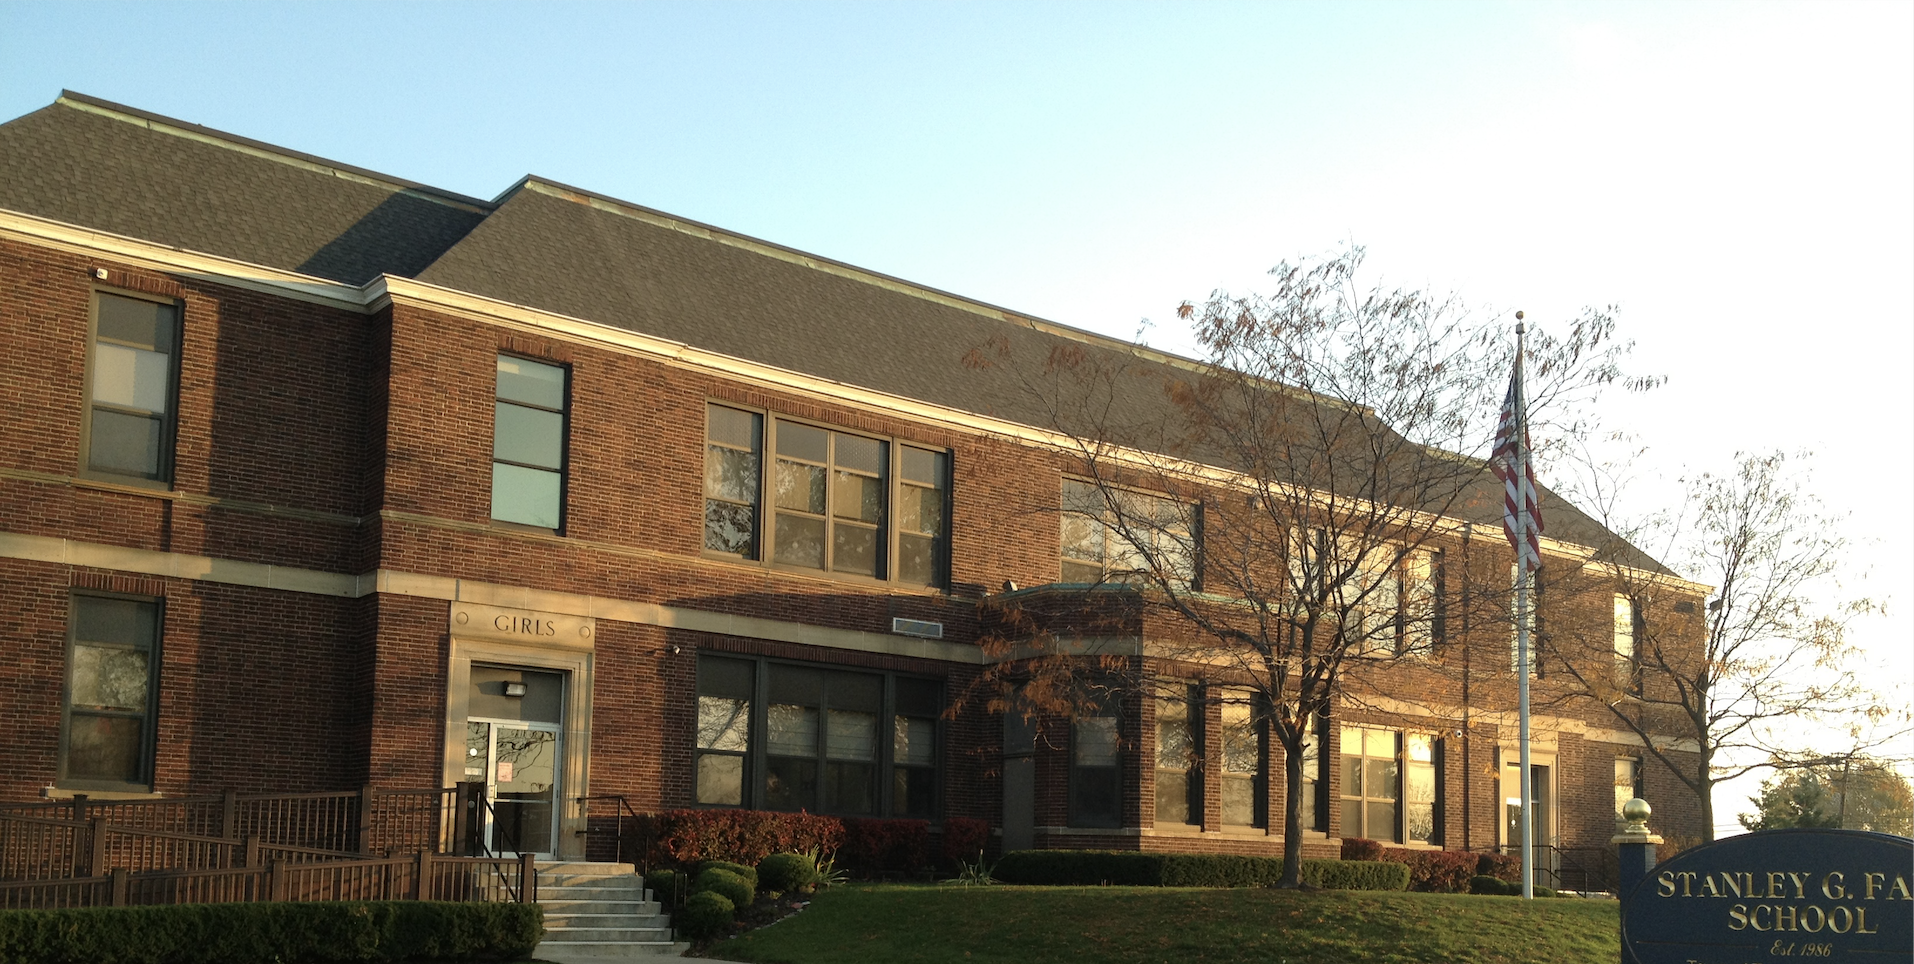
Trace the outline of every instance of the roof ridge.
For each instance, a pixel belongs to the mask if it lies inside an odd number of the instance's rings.
[[[320,173],[412,195],[433,202],[486,214],[496,209],[495,203],[242,136],[69,90],[63,90],[54,104],[145,127],[151,130],[236,151]]]

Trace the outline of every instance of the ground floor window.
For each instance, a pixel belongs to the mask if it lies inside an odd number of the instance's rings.
[[[1248,691],[1223,691],[1221,708],[1221,789],[1222,821],[1225,825],[1260,826],[1264,824],[1267,748],[1263,716],[1255,696]]]
[[[1081,827],[1115,827],[1120,825],[1120,765],[1118,719],[1112,716],[1077,717],[1072,726],[1070,792],[1070,825]]]
[[[1401,795],[1399,766],[1397,760],[1397,734],[1384,730],[1345,725],[1341,731],[1341,755],[1343,763],[1341,834],[1345,837],[1358,837],[1389,842],[1401,842],[1396,821]]]
[[[158,656],[162,608],[158,599],[86,594],[71,597],[59,778],[60,786],[81,789],[148,789],[152,785]]]
[[[929,818],[935,814],[938,782],[938,720],[943,706],[941,681],[743,657],[705,656],[699,662],[695,800],[700,804],[864,816],[891,815]]]
[[[1327,729],[1321,717],[1311,714],[1304,719],[1305,739],[1301,761],[1302,803],[1302,828],[1309,831],[1327,832],[1329,807],[1328,796],[1329,783],[1325,769],[1327,757],[1321,750],[1327,737]]]
[[[1158,699],[1156,721],[1156,798],[1155,821],[1158,826],[1201,824],[1202,817],[1201,788],[1196,769],[1201,742],[1200,711],[1190,687],[1173,686],[1171,695]]]

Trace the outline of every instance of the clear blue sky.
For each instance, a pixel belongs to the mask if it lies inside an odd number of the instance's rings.
[[[476,196],[492,197],[527,171],[1070,324],[1131,338],[1147,317],[1151,344],[1186,351],[1173,306],[1221,287],[1246,292],[1276,260],[1362,242],[1389,279],[1453,289],[1474,303],[1550,322],[1589,304],[1618,304],[1641,367],[1671,377],[1648,401],[1615,404],[1605,419],[1648,444],[1629,509],[1665,504],[1681,472],[1725,467],[1736,450],[1815,450],[1818,491],[1850,520],[1859,591],[1890,598],[1890,616],[1855,627],[1900,680],[1913,675],[1914,535],[1914,6],[1906,3],[1729,4],[1393,3],[1011,3],[72,4],[0,2],[0,118],[44,107],[63,87]],[[1730,820],[1745,793],[1721,800]]]

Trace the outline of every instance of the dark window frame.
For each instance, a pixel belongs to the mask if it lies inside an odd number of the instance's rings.
[[[1122,828],[1124,815],[1124,796],[1126,788],[1123,724],[1126,715],[1113,706],[1100,713],[1085,713],[1071,719],[1067,783],[1068,825],[1073,828],[1103,829]],[[1087,766],[1078,762],[1082,741],[1078,724],[1087,719],[1110,719],[1114,738],[1114,762],[1106,766]],[[1108,816],[1086,812],[1082,805],[1080,791],[1085,789],[1085,771],[1112,772],[1112,810]]]
[[[78,475],[84,478],[154,489],[171,490],[175,480],[180,396],[181,362],[185,323],[185,306],[181,299],[140,292],[95,286],[90,290],[83,376]],[[95,383],[98,372],[99,323],[102,303],[106,297],[169,306],[173,312],[171,329],[172,343],[167,365],[166,410],[162,417],[155,474],[153,478],[92,467],[92,444],[94,435]]]
[[[498,371],[494,368],[494,403],[493,444],[496,449],[499,428],[496,415],[498,404],[511,405],[532,410],[558,414],[560,418],[557,511],[557,526],[547,527],[498,518],[492,515],[494,507],[488,506],[487,518],[491,525],[536,532],[564,535],[569,521],[568,505],[570,470],[570,418],[573,405],[573,370],[569,363],[502,350],[494,353],[496,360],[512,359],[558,369],[562,374],[561,408],[555,409],[499,396]],[[495,450],[488,463],[494,466],[502,464],[539,471],[554,471],[547,467],[498,458]],[[488,497],[496,499],[496,484],[488,484]]]
[[[842,815],[857,817],[903,817],[894,798],[895,772],[901,767],[934,770],[931,817],[911,817],[938,822],[945,800],[949,733],[941,711],[948,703],[948,681],[938,677],[825,663],[720,652],[700,653],[693,690],[693,712],[695,721],[697,698],[703,695],[704,660],[721,659],[752,664],[753,679],[747,748],[742,754],[702,750],[697,745],[695,724],[692,739],[691,807],[702,809],[767,809],[765,782],[769,775],[768,719],[771,675],[778,666],[877,677],[882,683],[875,754],[872,761],[874,813]],[[743,789],[739,805],[697,803],[697,759],[708,752],[743,757]],[[925,768],[896,761],[893,738],[895,722],[898,716],[933,720],[933,763]],[[806,812],[835,815],[839,812],[825,808],[829,700],[827,695],[818,703],[817,754],[812,757],[819,769],[812,802],[802,808]],[[929,682],[937,686],[939,712],[929,716],[899,712],[897,682],[901,679]]]
[[[710,459],[711,408],[724,408],[758,417],[758,485],[751,553],[738,553],[712,548],[700,534],[700,551],[705,557],[868,584],[948,591],[951,578],[955,453],[950,449],[907,438],[863,431],[718,398],[706,398],[704,459]],[[776,542],[778,508],[775,498],[778,424],[787,423],[830,433],[866,439],[885,445],[882,503],[877,529],[878,575],[870,576],[832,569],[832,527],[838,523],[832,512],[835,460],[825,463],[826,479],[822,568],[777,560]],[[940,458],[944,475],[935,489],[939,494],[940,531],[933,535],[933,582],[923,583],[900,577],[901,539],[905,534],[898,522],[905,488],[928,488],[905,479],[903,465],[905,449],[913,449]]]
[[[1203,751],[1205,744],[1205,705],[1200,687],[1177,682],[1173,693],[1168,696],[1159,696],[1149,704],[1155,712],[1150,722],[1155,726],[1156,755],[1152,762],[1158,786],[1154,806],[1154,823],[1158,826],[1200,827],[1203,823],[1204,807]],[[1163,710],[1165,704],[1180,704],[1184,715],[1183,720],[1191,746],[1186,766],[1180,769],[1163,767]],[[1165,774],[1175,774],[1185,781],[1183,806],[1187,817],[1179,822],[1173,816],[1166,818],[1163,807],[1162,784]]]
[[[151,793],[155,785],[157,765],[157,729],[166,609],[165,597],[87,589],[71,591],[68,596],[68,614],[64,649],[60,709],[61,713],[55,785],[63,789]],[[80,600],[89,598],[135,602],[154,606],[151,647],[147,649],[147,686],[144,712],[138,716],[142,724],[141,744],[137,750],[142,768],[139,779],[131,782],[70,776],[68,772],[72,723],[74,650],[81,642],[78,638]],[[82,709],[81,715],[115,718],[135,718],[132,713]],[[105,641],[85,641],[87,645],[98,646]]]
[[[1222,757],[1217,763],[1219,793],[1226,793],[1231,782],[1248,782],[1250,786],[1250,821],[1231,821],[1226,796],[1220,819],[1224,827],[1266,828],[1268,823],[1271,752],[1271,735],[1269,731],[1269,706],[1262,694],[1249,690],[1235,689],[1222,697],[1222,707],[1226,714],[1232,706],[1242,706],[1248,713],[1248,731],[1254,743],[1255,762],[1251,771],[1231,770],[1228,744],[1230,728],[1226,717],[1222,722],[1219,737],[1219,747]]]
[[[1130,553],[1133,548],[1113,525],[1104,483],[1065,474],[1059,486],[1059,581],[1068,584],[1098,585],[1123,581],[1138,570],[1114,570],[1110,564],[1114,557]],[[1156,503],[1178,506],[1188,512],[1188,573],[1182,584],[1184,591],[1195,593],[1203,591],[1205,507],[1201,501],[1184,500],[1165,493],[1127,486],[1106,486],[1112,489]],[[1073,517],[1084,519],[1097,530],[1101,543],[1099,559],[1093,560],[1070,555],[1064,533]],[[1073,508],[1069,490],[1072,485],[1088,487],[1098,501],[1099,509],[1094,513]],[[1074,577],[1070,571],[1073,567],[1078,571],[1074,576],[1087,576],[1092,568],[1097,570],[1095,581]],[[1165,525],[1157,531],[1167,531],[1177,527]],[[1152,550],[1161,554],[1161,543]]]

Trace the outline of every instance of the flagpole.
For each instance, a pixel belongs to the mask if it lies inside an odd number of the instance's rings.
[[[1533,796],[1531,775],[1529,657],[1530,635],[1528,612],[1531,573],[1522,545],[1517,545],[1516,550],[1518,576],[1517,581],[1516,615],[1518,643],[1519,793],[1520,797],[1522,898],[1533,900]],[[1526,329],[1517,312],[1518,345],[1515,362],[1515,385],[1518,419],[1514,439],[1519,487],[1525,479],[1527,459],[1526,417],[1522,375]],[[1518,537],[1525,541],[1530,525],[1527,498],[1518,498]]]

